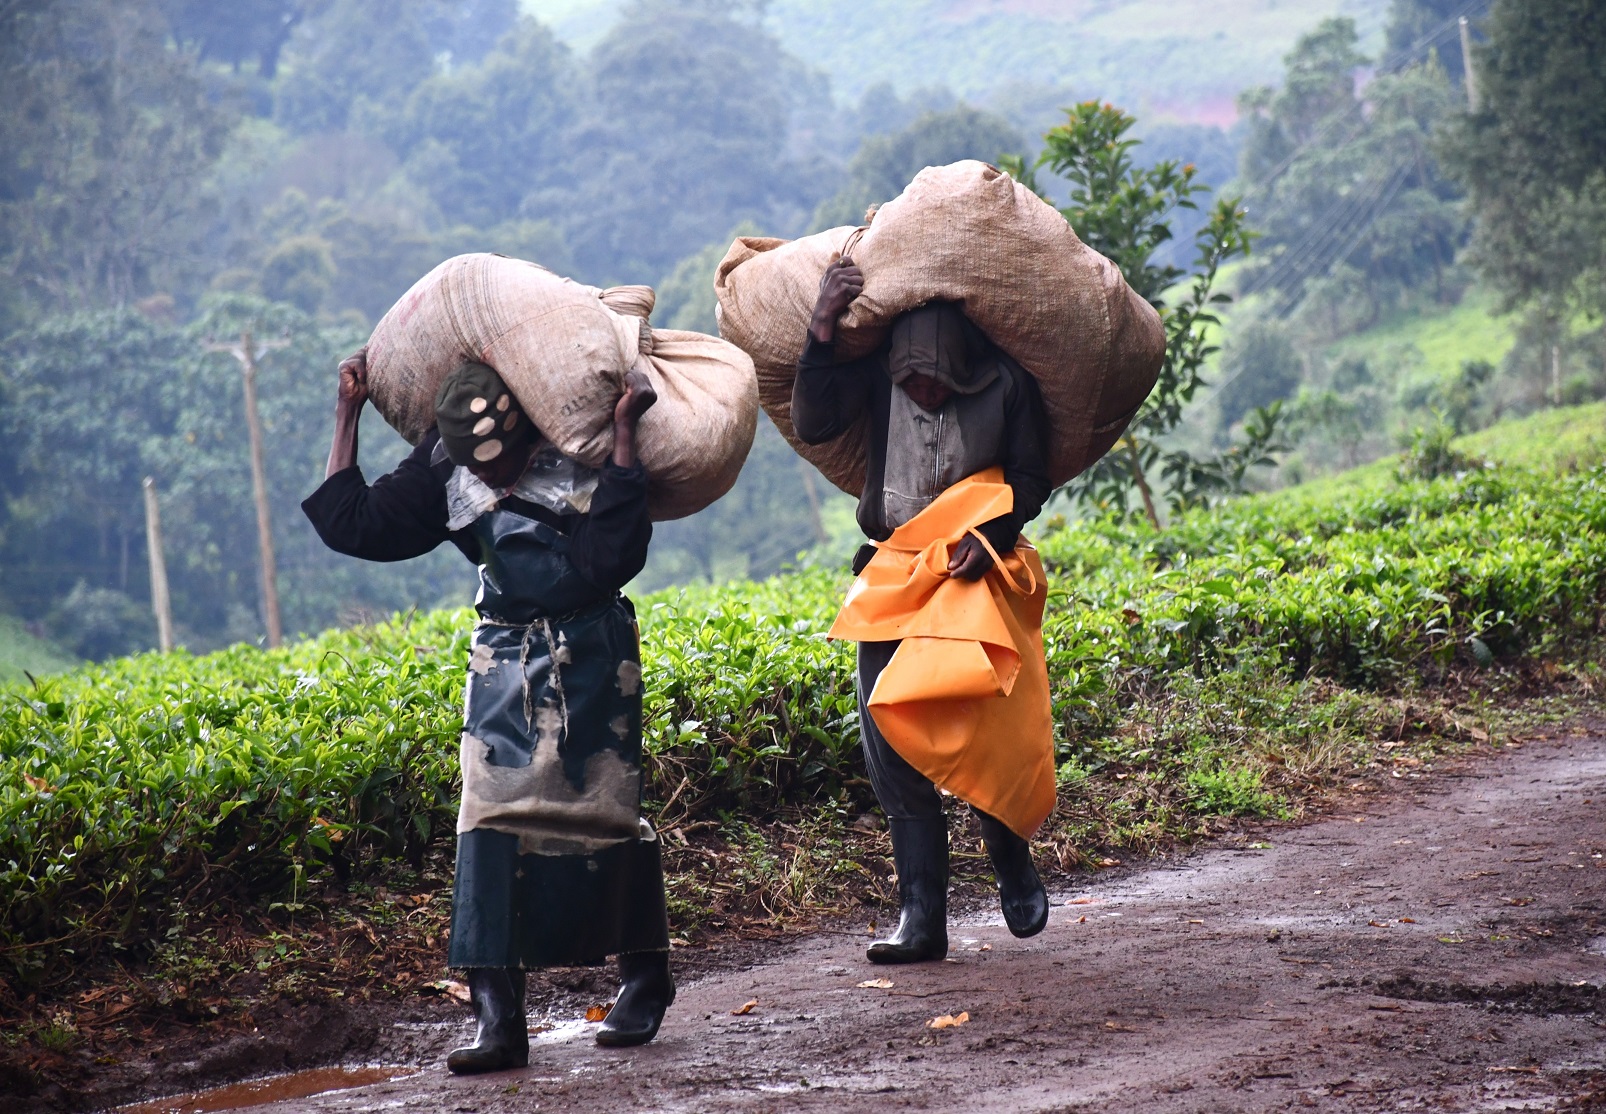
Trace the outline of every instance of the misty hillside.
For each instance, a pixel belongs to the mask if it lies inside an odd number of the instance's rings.
[[[1246,86],[1277,80],[1282,57],[1300,35],[1328,15],[1353,17],[1367,49],[1381,47],[1388,0],[966,0],[894,0],[873,4],[847,0],[771,0],[764,22],[791,52],[829,76],[834,94],[851,102],[877,83],[888,82],[901,94],[932,86],[1034,117],[1056,109],[1067,91],[1074,97],[1114,100],[1142,114],[1220,124],[1233,120],[1235,96]],[[560,37],[579,49],[588,48],[615,24],[625,0],[524,0],[524,8],[551,24]]]

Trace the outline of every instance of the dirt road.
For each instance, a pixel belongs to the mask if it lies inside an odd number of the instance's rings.
[[[874,969],[863,960],[864,935],[819,935],[775,952],[756,965],[684,985],[656,1043],[620,1053],[594,1047],[585,1024],[560,1024],[536,1038],[529,1070],[458,1080],[439,1068],[439,1054],[468,1028],[397,1030],[393,1048],[428,1066],[408,1079],[262,1108],[266,1111],[814,1111],[888,1110],[1015,1111],[1529,1110],[1606,1108],[1606,736],[1541,740],[1449,773],[1350,800],[1338,816],[1199,851],[1169,867],[1148,869],[1055,895],[1049,928],[1033,941],[1014,941],[995,915],[957,924],[947,963]],[[965,1024],[933,1030],[934,1017],[965,1013]],[[857,985],[884,976],[890,988]]]

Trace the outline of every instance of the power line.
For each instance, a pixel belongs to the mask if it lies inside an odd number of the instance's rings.
[[[1397,52],[1380,63],[1376,71],[1377,75],[1389,75],[1403,68],[1419,54],[1452,31],[1459,35],[1461,19],[1472,17],[1474,9],[1483,9],[1490,0],[1466,0],[1462,7],[1431,31],[1425,33],[1409,46]],[[1362,102],[1356,101],[1350,108],[1324,122],[1318,131],[1299,144],[1247,191],[1240,197],[1240,202],[1245,202],[1271,186],[1306,149],[1326,138],[1328,132],[1362,110]]]
[[[1301,237],[1260,271],[1250,277],[1238,292],[1239,297],[1246,298],[1270,286],[1276,286],[1312,253],[1318,245],[1330,239],[1338,226],[1344,223],[1354,209],[1366,208],[1386,187],[1401,167],[1396,166],[1374,179],[1367,179],[1364,186],[1336,200]]]

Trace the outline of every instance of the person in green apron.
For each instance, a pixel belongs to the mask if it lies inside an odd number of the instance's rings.
[[[448,1055],[449,1070],[465,1075],[526,1065],[525,972],[531,968],[593,964],[617,954],[622,987],[596,1038],[600,1045],[627,1046],[651,1041],[673,996],[660,842],[641,812],[641,673],[638,630],[632,605],[619,589],[642,569],[651,535],[646,474],[635,453],[637,420],[657,399],[645,375],[632,370],[615,407],[613,456],[598,469],[585,468],[546,443],[492,367],[466,361],[447,377],[436,399],[437,424],[396,469],[369,486],[356,463],[359,415],[367,396],[365,355],[361,352],[341,364],[334,439],[324,482],[302,505],[324,543],[344,554],[376,561],[408,560],[450,540],[479,567],[478,612],[467,676],[461,760],[463,778],[448,965],[465,970],[478,1025],[477,1041]]]

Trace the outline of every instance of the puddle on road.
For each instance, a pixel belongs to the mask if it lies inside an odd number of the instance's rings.
[[[418,1073],[416,1068],[393,1067],[320,1068],[245,1082],[166,1098],[117,1107],[112,1114],[212,1114],[243,1109],[405,1078]]]

